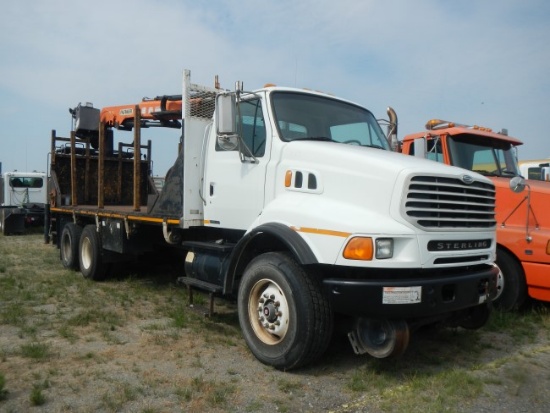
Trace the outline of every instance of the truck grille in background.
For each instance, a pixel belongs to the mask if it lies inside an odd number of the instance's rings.
[[[468,184],[457,178],[426,176],[415,176],[410,179],[407,195],[404,201],[404,209],[407,219],[415,225],[426,230],[446,230],[459,229],[484,230],[494,228],[496,224],[494,209],[495,205],[495,190],[494,185],[478,181]]]

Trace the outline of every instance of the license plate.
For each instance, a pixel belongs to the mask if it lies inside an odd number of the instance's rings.
[[[415,287],[383,287],[383,297],[382,304],[410,304],[421,303],[421,298],[422,288],[420,285]]]

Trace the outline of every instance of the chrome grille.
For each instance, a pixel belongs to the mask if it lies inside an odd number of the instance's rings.
[[[408,220],[418,227],[431,231],[460,229],[483,230],[494,228],[496,224],[494,208],[495,208],[495,189],[493,184],[477,181],[467,184],[457,178],[429,176],[415,176],[410,179],[403,207]]]

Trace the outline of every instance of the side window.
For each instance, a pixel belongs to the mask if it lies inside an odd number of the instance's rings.
[[[244,101],[240,103],[240,115],[241,135],[244,142],[254,156],[259,157],[263,156],[265,153],[266,137],[266,129],[260,99],[253,99],[255,100]]]
[[[242,101],[239,105],[237,113],[237,123],[239,128],[239,132],[243,142],[254,156],[259,157],[263,156],[265,153],[266,137],[266,129],[260,99],[254,99],[252,100]],[[238,145],[236,145],[230,149],[222,148],[217,141],[216,144],[215,151],[227,151],[229,150],[238,151]]]
[[[427,142],[427,149],[426,147],[427,153],[427,159],[436,161],[442,163],[444,162],[444,160],[441,141],[440,139],[428,139]]]

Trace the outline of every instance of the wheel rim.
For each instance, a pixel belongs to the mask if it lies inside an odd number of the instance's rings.
[[[248,309],[250,322],[257,337],[264,343],[270,345],[274,345],[279,343],[284,339],[289,327],[289,312],[287,299],[279,286],[271,280],[263,279],[254,284],[249,296]]]
[[[83,237],[81,247],[81,256],[82,266],[87,269],[90,267],[92,260],[92,254],[93,254],[91,241],[87,237]]]
[[[62,238],[61,246],[61,250],[64,261],[69,261],[71,253],[71,241],[70,236],[66,235]]]
[[[505,286],[505,282],[503,274],[501,269],[496,264],[492,264],[499,270],[497,277],[496,290],[496,294],[493,300],[497,300],[502,294],[504,290]]]
[[[386,320],[379,320],[359,319],[357,324],[356,331],[362,346],[367,353],[377,358],[383,358],[401,355],[406,349],[408,345],[410,334],[407,323],[401,320],[394,321]]]

